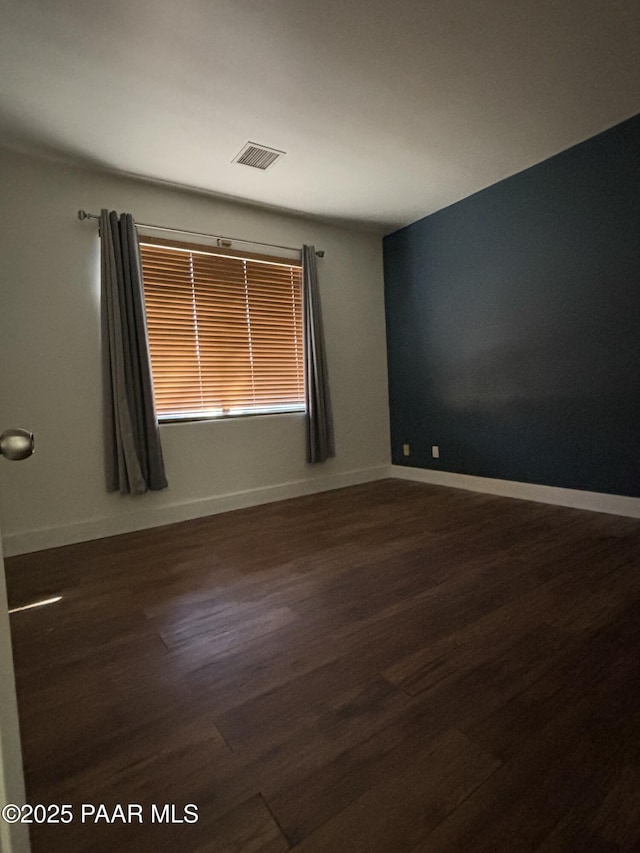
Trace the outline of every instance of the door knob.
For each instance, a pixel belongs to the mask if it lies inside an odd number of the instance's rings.
[[[34,451],[34,437],[32,433],[24,429],[17,428],[7,430],[0,435],[0,454],[9,460],[16,461],[22,460],[31,456]]]

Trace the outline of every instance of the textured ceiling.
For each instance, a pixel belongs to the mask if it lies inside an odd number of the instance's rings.
[[[635,0],[409,0],[394,3],[377,0],[223,0],[53,0],[3,0],[0,36],[0,143],[25,149],[46,152],[99,166],[320,216],[363,223],[381,232],[411,222],[600,132],[640,111],[640,3]],[[288,152],[286,157],[265,174],[230,162],[248,139]]]

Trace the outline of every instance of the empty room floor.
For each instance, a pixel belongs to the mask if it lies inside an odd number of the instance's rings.
[[[61,602],[12,614],[12,631],[29,803],[72,804],[75,819],[68,825],[32,825],[32,845],[35,852],[111,851],[362,853],[479,853],[631,851],[640,841],[640,521],[400,481],[386,480],[136,533],[7,559],[11,607],[59,594]],[[142,805],[143,823],[80,821],[81,804]],[[183,820],[187,803],[197,806],[198,823],[152,822],[151,804],[176,806],[163,816]]]

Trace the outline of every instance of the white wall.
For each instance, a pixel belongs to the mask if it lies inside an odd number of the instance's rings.
[[[7,555],[179,520],[244,505],[374,479],[385,472],[389,460],[388,414],[381,241],[378,237],[295,216],[276,213],[147,182],[77,168],[0,149],[0,429],[22,425],[36,433],[37,451],[33,458],[19,466],[3,461],[0,470],[0,507]],[[201,423],[164,425],[161,430],[169,487],[165,492],[125,498],[104,491],[102,461],[99,319],[99,265],[97,223],[77,220],[78,208],[98,213],[102,207],[131,212],[138,221],[295,246],[307,242],[327,251],[319,269],[337,443],[337,458],[313,467],[304,462],[303,416],[287,415]],[[258,177],[277,181],[277,170]]]

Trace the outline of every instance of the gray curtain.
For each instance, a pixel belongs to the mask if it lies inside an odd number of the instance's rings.
[[[133,217],[129,214],[118,215],[103,208],[100,219],[103,382],[104,408],[104,429],[106,464],[106,483],[108,491],[119,491],[123,494],[141,494],[149,490],[160,490],[167,487],[159,433],[154,404],[138,240]]]
[[[303,245],[303,284],[304,330],[306,387],[307,431],[307,462],[318,463],[335,456],[335,443],[324,340],[322,317],[318,281],[315,247]]]

